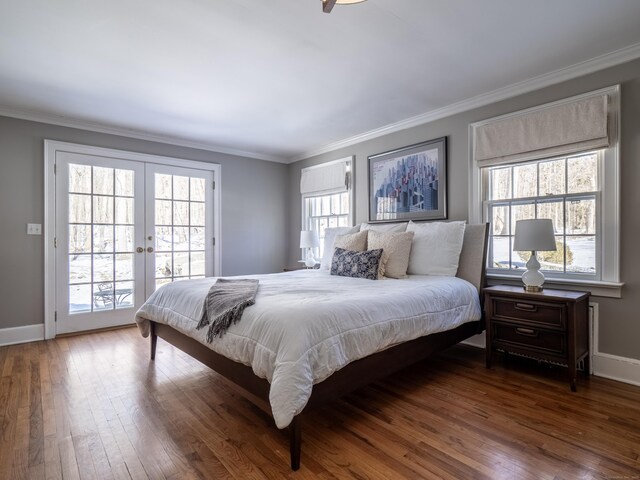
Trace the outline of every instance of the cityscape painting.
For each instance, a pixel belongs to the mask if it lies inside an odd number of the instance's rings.
[[[375,155],[369,157],[369,221],[374,222],[409,220],[431,220],[447,218],[446,201],[446,188],[447,138],[443,137],[396,150]]]

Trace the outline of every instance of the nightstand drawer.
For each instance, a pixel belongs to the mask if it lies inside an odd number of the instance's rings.
[[[565,305],[523,300],[517,300],[505,298],[493,298],[493,306],[494,316],[497,318],[524,320],[528,323],[536,323],[542,325],[546,328],[565,329],[566,309]]]
[[[495,345],[503,345],[508,348],[509,345],[525,348],[535,352],[561,356],[566,355],[566,341],[565,334],[540,329],[507,324],[496,322],[492,324],[492,339]]]

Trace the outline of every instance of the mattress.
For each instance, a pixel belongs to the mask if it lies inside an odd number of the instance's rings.
[[[461,278],[438,276],[410,276],[405,279],[368,280],[330,275],[327,270],[301,270],[275,274],[242,276],[260,280],[255,305],[246,308],[240,321],[229,328],[222,338],[215,338],[211,344],[206,342],[207,327],[196,331],[196,326],[203,314],[204,300],[215,278],[181,281],[166,285],[154,292],[136,314],[136,321],[143,336],[149,336],[149,320],[166,324],[232,360],[250,366],[257,376],[267,379],[270,384],[270,402],[276,425],[284,429],[305,406],[311,394],[313,386],[351,362],[393,346],[422,336],[452,329],[464,323],[479,320],[481,315],[478,293],[474,286]]]

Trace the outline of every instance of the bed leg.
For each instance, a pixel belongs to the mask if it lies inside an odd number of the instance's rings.
[[[301,450],[301,420],[300,415],[295,416],[289,426],[290,440],[290,453],[291,469],[295,471],[299,470],[300,466]]]
[[[155,360],[156,351],[157,343],[157,338],[158,338],[155,332],[155,324],[154,322],[150,322],[150,356],[151,360]]]

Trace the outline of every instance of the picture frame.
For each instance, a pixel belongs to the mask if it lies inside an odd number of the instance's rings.
[[[375,155],[368,156],[369,172],[369,223],[409,220],[447,220],[447,136]]]

